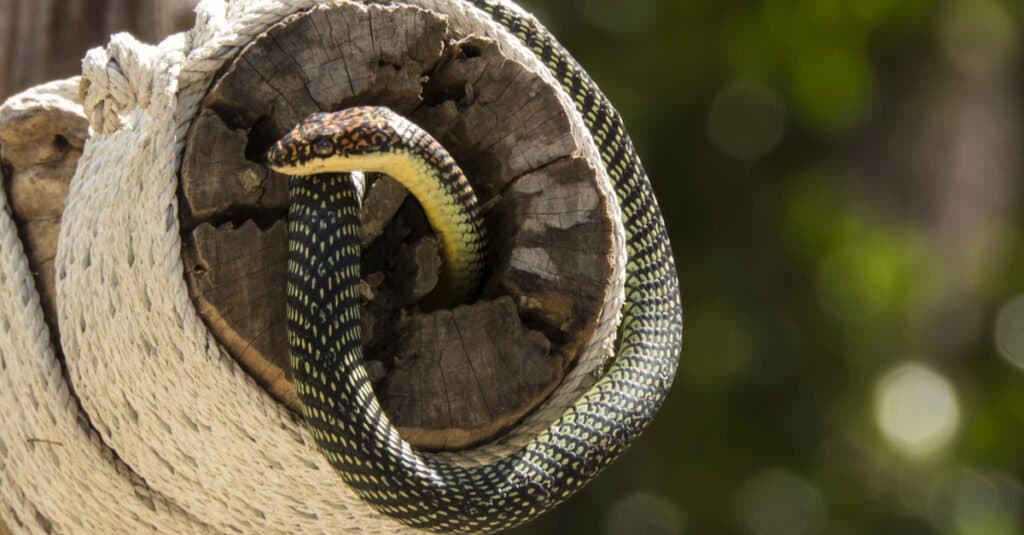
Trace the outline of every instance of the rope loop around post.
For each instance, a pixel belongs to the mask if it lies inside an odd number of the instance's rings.
[[[485,40],[547,87],[552,105],[567,112],[564,124],[570,155],[551,167],[594,176],[593,197],[570,197],[597,207],[615,195],[599,152],[573,102],[534,52],[480,11],[463,0],[201,0],[194,29],[150,46],[125,33],[113,36],[107,46],[90,50],[83,61],[78,102],[62,87],[58,97],[85,114],[92,136],[82,149],[70,188],[54,262],[60,343],[52,346],[5,192],[0,190],[0,353],[7,370],[0,380],[0,514],[14,530],[71,532],[163,531],[189,533],[221,532],[400,533],[408,529],[372,510],[348,488],[325,461],[305,425],[238,365],[198,313],[185,278],[179,188],[190,131],[217,76],[262,35],[317,8],[365,13],[400,8],[431,12],[451,28],[453,42],[471,36]],[[541,409],[508,437],[485,448],[439,455],[466,466],[500,458],[537,433],[596,379],[610,352],[623,299],[620,291],[597,305],[599,324],[581,345],[587,364],[572,369]],[[607,229],[614,250],[599,260],[611,266],[610,285],[621,291],[625,270],[625,237],[618,205],[608,207],[618,224]],[[540,198],[551,186],[539,174],[516,183],[524,200]],[[432,119],[443,126],[446,113],[458,113],[453,103]],[[522,173],[543,163],[516,161]],[[524,266],[539,255],[511,258]],[[385,61],[376,66],[382,73],[396,68]],[[31,479],[30,473],[45,474],[45,485]],[[571,184],[558,183],[556,191],[572,191]],[[211,107],[226,116],[237,110]],[[39,94],[54,95],[54,89],[39,88]],[[510,1],[496,2],[519,11]],[[551,205],[536,204],[538,213]],[[565,217],[566,229],[576,221]]]
[[[149,106],[154,88],[154,65],[160,51],[157,47],[141,43],[128,33],[119,33],[112,36],[106,48],[94,48],[88,52],[82,63],[83,76],[81,81],[80,96],[86,113],[94,130],[101,133],[111,133],[123,127],[126,117],[136,109]]]

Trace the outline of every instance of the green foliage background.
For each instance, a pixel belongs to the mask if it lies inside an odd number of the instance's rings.
[[[810,0],[713,2],[704,0],[573,0],[559,3],[523,0],[584,65],[622,113],[655,185],[670,230],[680,275],[686,321],[682,362],[673,391],[655,424],[621,461],[563,507],[516,533],[885,534],[1024,535],[1024,371],[1010,362],[1021,358],[1024,321],[1006,304],[1024,292],[1024,214],[1021,159],[1024,89],[1020,75],[1022,4],[1008,0],[933,2],[925,0]],[[927,453],[899,446],[881,428],[877,409],[886,376],[908,363],[953,389],[955,432]],[[942,399],[910,389],[909,422],[927,419],[943,408]],[[1002,320],[1004,344],[999,347],[995,330]]]

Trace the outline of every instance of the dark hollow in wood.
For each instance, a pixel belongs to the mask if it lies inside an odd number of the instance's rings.
[[[423,312],[417,301],[433,289],[441,266],[437,241],[416,201],[390,178],[370,176],[363,217],[363,323],[368,368],[384,408],[406,438],[422,448],[459,449],[490,440],[522,418],[554,390],[596,326],[611,272],[612,225],[608,202],[597,190],[595,171],[582,159],[555,91],[521,65],[506,58],[490,40],[453,34],[445,17],[414,7],[346,4],[332,9],[317,9],[285,19],[245,48],[213,85],[191,129],[181,172],[181,217],[188,283],[196,306],[216,337],[256,380],[289,407],[297,407],[287,359],[285,307],[287,180],[262,166],[263,153],[274,140],[311,113],[361,105],[387,105],[433,134],[460,163],[487,211],[489,275],[478,302],[449,311]]]

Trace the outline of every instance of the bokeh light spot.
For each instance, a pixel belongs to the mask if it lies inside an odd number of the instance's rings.
[[[993,76],[1005,71],[1018,52],[1018,40],[1017,29],[1011,16],[999,2],[993,0],[949,1],[938,20],[937,32],[943,48],[953,64],[964,73],[981,78]]]
[[[959,425],[960,409],[956,393],[950,382],[944,377],[930,368],[917,364],[906,364],[893,369],[881,379],[876,390],[875,411],[876,422],[888,442],[900,452],[914,458],[922,458],[932,455],[947,445],[954,436]]]
[[[799,50],[794,67],[793,93],[797,103],[810,122],[827,131],[843,131],[859,125],[868,117],[874,96],[874,68],[863,51],[858,48],[834,46]]]
[[[709,117],[709,136],[714,145],[726,155],[743,160],[752,160],[762,157],[776,147],[783,138],[785,130],[785,107],[782,99],[774,90],[756,82],[744,81],[734,83],[722,89],[715,97],[711,105]]]
[[[857,235],[840,237],[842,241],[820,262],[817,280],[819,297],[824,308],[843,320],[854,322],[876,317],[886,311],[890,317],[909,307],[919,295],[926,292],[932,276],[932,268],[927,262],[927,252],[910,235],[893,228],[875,225],[869,228],[862,228]]]
[[[827,515],[824,499],[816,488],[802,478],[786,470],[780,469],[770,469],[759,473],[748,480],[741,492],[739,506],[741,518],[749,533],[756,535],[808,535],[822,533],[826,525]]]
[[[1019,486],[1009,477],[996,477],[973,471],[967,473],[955,488],[951,510],[953,523],[957,535],[1019,535],[1021,531],[1020,519],[1022,512],[1019,507]]]
[[[838,317],[852,321],[860,320],[876,315],[890,303],[896,286],[898,282],[896,270],[887,257],[877,254],[862,243],[851,243],[823,259],[819,267],[818,280],[818,291],[824,307]]]
[[[637,493],[615,503],[607,512],[604,533],[608,535],[632,535],[637,533],[656,535],[680,535],[684,533],[683,522],[683,515],[675,504],[658,495],[646,493]]]
[[[1024,295],[1020,295],[1007,303],[1001,308],[997,315],[995,329],[995,341],[998,352],[1005,360],[1020,369],[1024,371]]]

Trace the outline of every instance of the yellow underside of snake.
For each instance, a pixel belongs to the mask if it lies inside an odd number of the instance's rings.
[[[516,453],[487,465],[460,467],[416,450],[401,438],[380,407],[362,365],[361,328],[359,305],[359,226],[360,192],[349,171],[384,172],[405,185],[420,203],[443,244],[445,267],[440,290],[456,301],[472,297],[480,282],[485,235],[477,201],[464,175],[444,148],[424,131],[386,108],[360,107],[311,116],[276,143],[267,154],[271,168],[290,177],[288,313],[288,333],[292,368],[305,419],[326,458],[358,495],[381,512],[414,527],[445,533],[494,532],[524,523],[568,498],[618,457],[648,424],[664,400],[676,371],[682,328],[676,273],[662,218],[646,175],[616,111],[570,55],[534,20],[504,6],[478,0],[470,2],[534,51],[574,101],[601,155],[622,212],[629,253],[624,303],[615,361],[603,377],[546,429]]]

